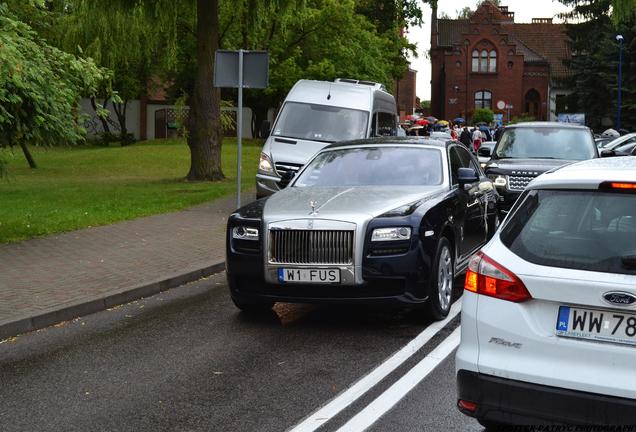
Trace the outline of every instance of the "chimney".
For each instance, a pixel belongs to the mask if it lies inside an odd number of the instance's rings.
[[[433,0],[432,5],[431,28],[431,49],[437,48],[439,43],[438,36],[439,35],[437,15],[437,2]]]
[[[535,24],[552,24],[553,18],[532,18],[532,23]]]

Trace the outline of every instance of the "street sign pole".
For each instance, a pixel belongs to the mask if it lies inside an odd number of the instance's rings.
[[[224,88],[237,88],[238,92],[237,114],[236,118],[237,140],[237,208],[241,206],[242,137],[243,127],[243,88],[260,89],[268,87],[269,70],[268,68],[269,58],[267,51],[252,51],[240,49],[235,51],[225,50],[217,50],[215,54],[214,86]]]
[[[241,207],[241,175],[242,153],[242,137],[243,115],[243,56],[244,50],[240,49],[238,52],[238,101],[237,124],[237,209]]]

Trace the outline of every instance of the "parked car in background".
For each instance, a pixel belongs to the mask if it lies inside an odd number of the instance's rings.
[[[607,144],[616,139],[615,137],[595,137],[594,139],[598,149],[600,150],[601,149]]]
[[[456,359],[459,409],[466,414],[475,417],[485,426],[495,426],[501,423],[531,425],[554,423],[564,424],[623,425],[636,424],[636,275],[636,157],[591,160],[567,166],[541,176],[529,185],[494,238],[469,263],[462,302],[462,336]]]
[[[454,276],[465,269],[470,255],[483,246],[498,224],[496,204],[498,200],[492,183],[483,173],[474,157],[461,144],[414,137],[394,137],[337,143],[324,148],[303,168],[286,189],[239,209],[230,216],[227,225],[227,275],[231,297],[238,308],[248,311],[268,309],[277,301],[294,302],[391,303],[425,306],[431,317],[439,320],[449,313]]]
[[[617,138],[611,142],[606,144],[607,145],[600,150],[602,156],[626,156],[631,154],[634,149],[636,149],[636,133],[631,133],[624,136]]]
[[[607,142],[603,143],[602,149],[609,150],[617,150],[622,147],[629,146],[630,151],[636,144],[636,133],[631,133],[615,138],[614,138]]]
[[[565,123],[539,122],[529,122],[507,126],[492,152],[485,148],[477,153],[483,157],[492,157],[484,169],[489,178],[493,180],[501,197],[500,209],[503,213],[507,213],[526,186],[535,178],[545,172],[569,163],[599,157],[599,153],[594,141],[591,130],[584,126]]]
[[[360,139],[377,136],[397,136],[397,111],[395,98],[387,92],[383,85],[373,82],[342,79],[337,79],[333,82],[305,80],[298,81],[289,92],[276,119],[270,135],[263,146],[256,178],[257,198],[269,195],[287,186],[291,174],[296,172],[312,157],[325,146],[336,141]]]
[[[447,141],[452,140],[452,136],[449,132],[441,131],[433,131],[431,132],[430,133],[430,138],[443,141]]]

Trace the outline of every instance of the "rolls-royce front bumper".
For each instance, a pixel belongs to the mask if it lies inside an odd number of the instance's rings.
[[[405,243],[384,243],[381,250],[373,249],[365,230],[356,229],[354,260],[349,264],[303,264],[277,263],[272,261],[272,249],[265,235],[257,252],[247,253],[235,250],[229,235],[226,265],[231,294],[236,299],[248,302],[262,300],[305,303],[412,304],[422,303],[427,300],[425,287],[427,286],[430,264],[427,259],[428,254],[422,253],[422,245],[416,232],[410,240]],[[340,269],[340,283],[315,283],[279,282],[279,268],[290,269]],[[291,228],[279,224],[268,228]]]

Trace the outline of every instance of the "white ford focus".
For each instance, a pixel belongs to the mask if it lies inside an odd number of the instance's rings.
[[[518,200],[508,217],[493,238],[470,262],[462,304],[462,338],[456,357],[459,408],[463,413],[475,417],[485,426],[504,424],[544,424],[551,423],[613,425],[636,424],[636,157],[597,159],[567,166],[543,175],[532,182]]]

